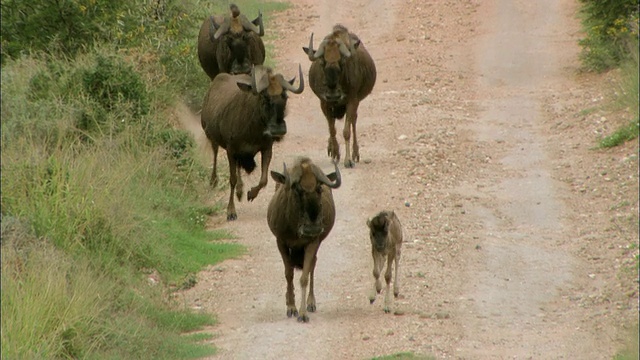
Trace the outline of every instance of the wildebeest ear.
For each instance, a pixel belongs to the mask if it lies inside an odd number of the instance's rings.
[[[371,220],[369,217],[366,221],[367,226],[370,227],[371,227]]]
[[[272,178],[276,183],[285,184],[286,180],[286,176],[275,171],[271,171],[270,173]]]
[[[359,38],[358,40],[353,43],[353,47],[356,49],[358,48],[361,42]]]
[[[241,79],[237,79],[236,82],[239,89],[246,92],[252,92],[252,85],[250,80]]]
[[[306,54],[312,56],[316,55],[315,54],[315,52],[314,50],[312,54],[309,54],[309,48],[307,47],[302,47],[302,48],[305,53]]]

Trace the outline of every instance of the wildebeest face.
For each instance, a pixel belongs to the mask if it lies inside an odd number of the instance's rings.
[[[300,215],[298,226],[298,235],[302,237],[312,237],[319,236],[324,230],[322,211],[322,195],[323,189],[322,184],[318,182],[314,174],[310,171],[303,171],[303,173],[299,181],[292,184],[292,191],[296,199],[299,206]]]
[[[273,79],[270,79],[270,86],[261,92],[262,113],[266,121],[267,127],[266,133],[268,133],[276,140],[280,140],[287,132],[285,119],[286,111],[286,106],[288,97],[284,88]]]
[[[340,51],[340,43],[334,40],[331,40],[326,43],[324,47],[324,53],[322,57],[322,61],[326,85],[326,93],[324,94],[327,101],[341,101],[345,96],[340,85],[340,79],[346,58]]]
[[[389,229],[389,222],[386,216],[382,215],[379,215],[369,220],[368,219],[367,224],[370,229],[370,237],[371,243],[374,249],[379,252],[385,251],[386,241],[388,237]]]
[[[284,120],[286,113],[287,91],[291,92],[295,94],[300,94],[304,88],[304,83],[301,65],[299,69],[300,82],[297,88],[292,87],[296,77],[288,81],[280,74],[274,74],[270,68],[258,65],[252,68],[251,77],[251,81],[247,82],[239,79],[237,83],[240,89],[244,91],[250,91],[254,94],[260,97],[260,117],[262,117],[265,126],[264,135],[270,136],[276,141],[281,139],[286,133],[286,124]]]
[[[224,36],[224,40],[231,52],[231,63],[229,67],[231,74],[249,74],[251,71],[251,66],[250,57],[248,53],[250,38],[251,34],[245,31],[242,31],[238,33],[229,32]]]
[[[337,188],[341,185],[341,177],[336,162],[335,167],[335,172],[327,175],[310,162],[303,162],[298,166],[294,167],[290,175],[285,165],[283,175],[271,170],[271,176],[280,186],[278,191],[284,192],[286,201],[290,205],[287,209],[289,212],[287,218],[294,222],[297,236],[302,237],[316,237],[321,235],[325,229],[325,225],[323,211],[323,206],[331,206],[327,199],[327,193],[323,197],[323,193]]]

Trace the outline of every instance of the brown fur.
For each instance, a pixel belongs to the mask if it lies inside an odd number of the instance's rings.
[[[234,61],[238,62],[240,60],[238,56],[229,45],[232,41],[236,41],[239,46],[243,47],[246,54],[246,62],[240,61],[245,64],[262,65],[265,60],[265,47],[261,37],[253,31],[244,30],[239,21],[239,10],[235,7],[236,15],[232,7],[232,13],[229,19],[231,23],[228,33],[215,40],[213,34],[216,30],[223,22],[225,18],[221,16],[212,16],[204,20],[199,32],[198,41],[198,56],[201,66],[210,79],[214,79],[217,74],[222,73],[249,73],[251,67],[243,66],[239,72],[234,71]],[[259,17],[252,21],[254,24],[258,24]]]
[[[387,264],[385,275],[386,288],[384,310],[386,313],[391,311],[390,285],[392,274],[392,264],[395,264],[394,297],[398,297],[399,293],[399,284],[398,280],[399,272],[399,264],[403,239],[402,226],[395,212],[391,211],[382,211],[371,219],[367,220],[367,225],[369,229],[374,267],[373,266],[374,283],[372,291],[369,297],[371,303],[375,302],[376,294],[380,293],[382,288],[379,277],[384,265],[386,256]]]
[[[293,167],[283,174],[272,171],[272,177],[279,185],[269,205],[267,215],[267,220],[269,227],[274,235],[284,264],[287,284],[286,300],[287,316],[298,316],[298,320],[302,322],[308,322],[307,311],[314,312],[316,308],[314,292],[314,271],[317,259],[316,254],[322,241],[326,238],[334,225],[335,217],[335,208],[331,188],[323,184],[321,180],[333,181],[334,188],[340,187],[340,176],[337,167],[335,173],[325,175],[309,158],[299,158]],[[293,282],[294,268],[302,269],[302,274],[300,278],[301,294],[300,312],[296,309]],[[308,298],[305,298],[307,285],[310,285]]]
[[[251,75],[231,75],[223,73],[212,80],[210,87],[204,99],[201,117],[201,124],[207,137],[211,142],[213,153],[213,167],[210,184],[214,187],[217,183],[217,156],[218,148],[222,146],[226,150],[229,166],[231,192],[227,209],[227,220],[233,220],[237,218],[234,201],[234,188],[239,201],[242,199],[243,185],[240,173],[240,168],[250,173],[256,166],[254,158],[257,153],[261,152],[261,177],[258,185],[252,188],[247,194],[247,199],[251,201],[256,198],[259,192],[267,183],[268,170],[272,155],[272,144],[281,138],[264,133],[273,123],[286,131],[285,117],[286,113],[287,92],[281,85],[282,74],[273,74],[272,69],[265,68],[269,83],[269,88],[256,95],[251,88],[241,90],[239,83],[251,84]]]
[[[346,150],[346,156],[344,162],[345,167],[353,167],[360,159],[356,128],[358,104],[370,94],[375,84],[377,74],[375,64],[362,42],[355,34],[350,32],[343,25],[335,25],[332,33],[325,37],[326,43],[324,54],[312,62],[309,72],[309,83],[312,90],[320,100],[320,106],[328,122],[330,135],[327,150],[329,156],[336,160],[340,160],[340,151],[336,136],[335,121],[346,116],[343,132]],[[340,68],[337,83],[337,89],[334,94],[340,93],[344,96],[338,100],[327,99],[327,95],[332,92],[327,85],[327,71],[329,67]],[[347,45],[351,43],[355,48],[355,53],[347,58],[338,51],[338,40]],[[351,149],[349,142],[353,131],[353,143]],[[303,47],[304,52],[309,54],[309,48]]]

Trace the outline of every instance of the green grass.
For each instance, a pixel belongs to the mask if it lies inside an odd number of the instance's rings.
[[[639,347],[639,330],[637,322],[628,333],[628,341],[625,347],[616,354],[613,358],[613,360],[638,360],[640,348]]]
[[[189,288],[198,282],[198,273],[206,266],[243,253],[244,247],[223,241],[232,234],[206,230],[207,219],[222,209],[212,204],[206,164],[201,164],[191,135],[176,128],[175,105],[183,101],[200,102],[209,82],[195,55],[195,40],[201,21],[215,11],[194,0],[168,3],[163,19],[151,21],[146,7],[129,6],[131,13],[117,13],[125,26],[105,30],[104,37],[115,36],[109,41],[88,43],[72,55],[35,48],[26,49],[20,57],[3,52],[2,77],[1,217],[2,291],[2,358],[178,359],[197,358],[215,353],[210,335],[196,332],[216,323],[213,314],[196,313],[169,295],[175,290]],[[286,3],[237,2],[243,12],[252,18],[259,7],[264,13],[268,35],[270,11],[285,9]],[[30,9],[46,16],[54,4]],[[11,24],[3,22],[3,36],[14,29]],[[150,286],[149,274],[158,275],[160,281]],[[22,44],[19,34],[13,34],[13,45]],[[95,13],[85,21],[108,14]]]

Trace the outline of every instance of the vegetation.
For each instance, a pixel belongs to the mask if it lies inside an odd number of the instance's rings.
[[[620,89],[616,89],[617,98],[615,101],[620,109],[628,109],[631,119],[623,126],[615,132],[601,139],[599,143],[600,147],[613,147],[638,137],[640,121],[638,114],[638,101],[639,97],[638,88],[638,36],[639,4],[638,0],[582,0],[582,22],[586,36],[579,42],[582,47],[581,59],[586,70],[601,72],[615,68],[621,68],[620,80],[622,79]]]
[[[208,171],[197,159],[191,134],[177,128],[174,107],[184,101],[197,110],[209,80],[199,66],[195,48],[200,22],[212,13],[227,13],[226,3],[205,6],[196,0],[123,1],[119,0],[74,0],[33,3],[9,0],[2,2],[1,84],[2,88],[1,208],[2,284],[2,358],[180,359],[202,357],[216,350],[200,343],[208,338],[202,335],[181,335],[214,323],[212,315],[195,313],[171,298],[170,292],[193,286],[202,267],[242,253],[242,247],[218,241],[230,235],[204,229],[207,217],[221,210],[209,202]],[[246,14],[255,14],[262,8],[268,25],[268,11],[284,7],[278,4],[237,1]]]

